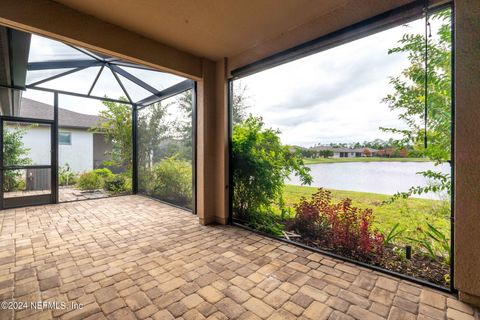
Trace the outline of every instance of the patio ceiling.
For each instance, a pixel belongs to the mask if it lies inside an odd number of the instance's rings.
[[[323,1],[305,0],[250,0],[244,1],[228,0],[220,1],[216,0],[196,1],[185,0],[175,1],[159,0],[155,1],[115,0],[58,0],[56,1],[74,9],[160,42],[196,55],[214,60],[234,56],[275,39],[308,26],[316,26],[318,21],[351,24],[356,11],[368,9],[371,16],[410,2],[412,0],[366,0],[362,1],[350,0]],[[351,10],[356,7],[360,10]]]

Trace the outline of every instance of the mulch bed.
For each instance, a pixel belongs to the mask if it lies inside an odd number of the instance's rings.
[[[384,248],[383,256],[368,259],[353,256],[344,250],[337,248],[330,248],[321,243],[319,240],[309,240],[301,237],[297,237],[292,240],[314,248],[316,248],[362,262],[370,264],[386,269],[427,281],[448,288],[450,284],[449,273],[450,275],[450,267],[442,262],[441,258],[434,260],[428,256],[420,252],[413,252],[411,259],[401,258],[395,250],[395,246],[388,246]],[[397,247],[397,250],[403,250],[405,249]]]
[[[450,285],[450,267],[444,263],[440,262],[443,258],[439,257],[435,260],[431,259],[430,257],[420,253],[416,253],[412,254],[412,258],[409,260],[402,260],[393,249],[393,247],[386,247],[379,265],[384,268],[434,283],[442,286],[449,287]]]

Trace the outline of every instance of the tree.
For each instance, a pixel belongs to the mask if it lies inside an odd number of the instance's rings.
[[[177,98],[177,102],[179,105],[181,110],[184,112],[186,120],[181,121],[180,125],[178,130],[186,146],[191,148],[193,143],[193,132],[192,128],[193,116],[193,109],[192,90],[188,90],[180,94]]]
[[[166,119],[167,113],[167,105],[162,104],[162,102],[158,102],[139,111],[137,125],[138,123],[138,131],[137,135],[138,143],[138,154],[139,164],[150,171],[155,161],[155,155],[161,143],[169,138],[169,132],[168,134],[169,124]]]
[[[244,121],[247,116],[246,111],[250,106],[248,104],[247,87],[239,81],[234,81],[234,87],[232,101],[232,123],[234,124],[239,123]],[[192,106],[193,106],[192,99],[192,90],[188,90],[178,95],[176,103],[177,102],[180,107],[187,116],[186,119],[193,119]],[[192,139],[192,121],[187,121],[180,124],[180,130],[183,134],[183,138],[191,143]]]
[[[232,123],[235,124],[243,122],[247,116],[246,110],[250,107],[248,103],[247,86],[242,84],[241,81],[237,81],[233,82],[232,110]]]
[[[32,161],[28,156],[29,149],[24,147],[23,140],[23,136],[26,132],[26,128],[21,128],[18,126],[15,128],[8,128],[4,127],[3,137],[4,141],[3,142],[4,166],[15,166],[28,165],[32,163]],[[21,173],[17,170],[4,170],[3,192],[7,192],[17,190],[21,186],[19,180]]]
[[[437,13],[431,17],[442,23],[435,37],[428,38],[427,82],[428,88],[428,113],[427,132],[425,132],[423,119],[425,98],[425,57],[424,52],[425,36],[420,34],[405,34],[398,42],[398,46],[389,50],[389,54],[406,53],[411,64],[402,71],[400,75],[390,78],[390,82],[395,91],[383,99],[390,109],[400,112],[399,118],[407,124],[408,129],[402,130],[391,128],[381,128],[382,130],[400,135],[401,139],[395,142],[402,147],[412,146],[414,154],[427,157],[437,164],[450,160],[451,144],[450,138],[451,126],[451,32],[450,28],[451,14],[449,9]],[[408,192],[396,194],[393,198],[406,197],[411,195],[445,190],[450,192],[450,175],[429,170],[419,173],[436,182],[426,187],[412,187]],[[424,148],[423,142],[425,133],[428,139],[428,147]]]
[[[111,156],[111,161],[107,162],[107,164],[118,167],[123,167],[130,171],[132,167],[132,123],[131,106],[123,103],[118,103],[107,101],[102,101],[106,109],[99,112],[99,122],[91,130],[91,131],[104,134],[105,142],[112,142],[112,151],[107,153]],[[126,102],[126,99],[122,97],[121,100]]]
[[[325,157],[323,158],[327,158],[333,156],[333,154],[334,154],[332,150],[321,150],[319,153],[319,155]]]
[[[296,152],[300,155],[305,158],[312,158],[315,154],[315,152],[313,150],[305,148],[299,147],[294,147],[293,151]]]
[[[300,177],[303,184],[311,184],[312,178],[309,174],[309,168],[305,167],[302,158],[296,153],[292,153],[289,146],[282,145],[280,139],[278,130],[264,128],[264,124],[261,118],[257,118],[250,115],[245,121],[236,124],[233,129],[232,142],[232,162],[234,187],[233,208],[237,218],[247,220],[263,212],[268,211],[273,203],[281,198],[285,181],[293,172]]]

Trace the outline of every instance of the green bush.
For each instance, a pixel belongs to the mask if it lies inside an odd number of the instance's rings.
[[[3,187],[5,192],[21,191],[25,191],[26,189],[26,183],[25,179],[21,173],[20,170],[7,170],[9,171],[5,171],[4,178],[4,183]]]
[[[112,175],[108,177],[104,180],[104,189],[113,193],[121,193],[127,191],[128,191],[128,184],[127,179],[124,175],[118,174],[116,175]]]
[[[92,172],[97,175],[101,177],[101,178],[105,180],[106,179],[110,177],[114,176],[114,175],[110,169],[106,168],[97,168],[99,169],[94,169]]]
[[[62,186],[71,186],[76,184],[78,180],[77,177],[74,173],[70,172],[71,173],[65,174],[60,173],[59,176],[59,185]]]
[[[104,182],[101,176],[93,171],[92,171],[81,174],[80,176],[77,183],[77,187],[82,190],[94,190],[102,188]]]
[[[177,204],[181,206],[191,207],[192,199],[192,166],[189,162],[171,157],[162,160],[153,167],[153,174],[152,181],[149,187],[149,193],[154,196],[160,199]]]
[[[251,215],[249,220],[245,224],[250,227],[261,232],[267,233],[278,236],[283,236],[283,231],[285,227],[281,218],[270,210],[266,210],[255,214]]]
[[[267,212],[272,212],[275,204],[278,203],[281,207],[283,202],[281,198],[286,179],[292,174],[297,175],[303,184],[311,184],[312,178],[309,173],[309,168],[305,166],[299,154],[291,152],[290,147],[281,143],[279,131],[264,127],[262,119],[251,116],[244,121],[234,126],[232,140],[232,152],[233,186],[234,190],[233,197],[233,207],[234,217],[248,224],[261,225],[263,230],[271,229],[274,234],[278,233],[277,223],[268,217],[261,217]],[[283,213],[285,208],[279,208]],[[265,226],[268,221],[270,227]]]
[[[26,189],[25,179],[23,178],[20,170],[5,170],[4,172],[3,191],[5,192],[22,191]]]
[[[66,186],[75,185],[77,182],[77,177],[75,173],[71,171],[69,165],[67,164],[59,169],[59,185],[62,186]]]
[[[5,126],[3,130],[3,156],[4,154],[3,165],[5,166],[24,165],[28,165],[32,163],[32,160],[28,156],[29,149],[24,147],[23,136],[26,132],[26,129],[19,126],[12,128],[8,128]],[[24,190],[25,188],[25,181],[20,170],[3,170],[3,191],[6,192]]]

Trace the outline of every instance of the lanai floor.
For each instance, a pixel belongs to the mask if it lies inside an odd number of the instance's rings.
[[[197,217],[185,211],[139,196],[125,196],[113,198],[6,210],[0,213],[0,300],[23,302],[57,302],[57,306],[44,304],[44,310],[36,310],[29,304],[22,310],[0,310],[0,319],[104,319],[168,319],[172,318],[197,319],[381,319],[480,319],[479,312],[457,301],[455,297],[292,246],[231,226],[200,226]],[[84,305],[81,309],[72,310],[72,303]]]

